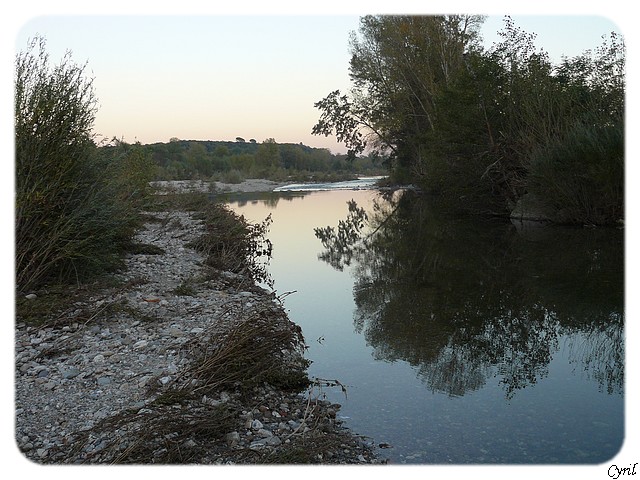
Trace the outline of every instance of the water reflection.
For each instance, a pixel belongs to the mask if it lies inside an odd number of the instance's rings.
[[[334,227],[316,228],[316,235],[323,243],[324,251],[319,257],[338,270],[349,264],[354,269],[355,329],[364,335],[376,358],[383,360],[403,360],[414,366],[420,378],[432,391],[457,396],[479,389],[491,378],[497,377],[508,399],[547,376],[549,364],[562,339],[566,339],[571,362],[609,393],[622,393],[624,381],[623,299],[623,233],[618,229],[524,228],[500,221],[491,222],[470,218],[452,218],[442,214],[426,199],[408,192],[380,195],[369,212],[349,201],[346,218]]]

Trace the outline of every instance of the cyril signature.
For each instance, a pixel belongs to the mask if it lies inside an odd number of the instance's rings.
[[[615,480],[623,476],[632,475],[636,475],[636,468],[638,464],[637,462],[627,467],[620,467],[614,464],[609,467],[607,472],[609,477]]]

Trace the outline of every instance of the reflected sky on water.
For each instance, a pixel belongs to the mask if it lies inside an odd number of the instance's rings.
[[[330,400],[342,404],[340,414],[352,430],[392,447],[380,452],[394,463],[430,464],[451,463],[602,463],[617,454],[624,437],[623,232],[615,229],[538,228],[495,221],[450,217],[420,198],[362,190],[255,194],[227,198],[232,208],[256,223],[271,213],[273,221],[269,236],[275,246],[270,268],[278,294],[296,291],[283,299],[291,319],[302,327],[309,347],[310,374],[319,378],[336,379],[347,386],[347,396],[338,387],[323,390]],[[321,242],[314,229],[343,224],[345,231],[362,220],[364,226],[347,245],[335,238]],[[353,199],[367,218],[350,218],[347,203]]]

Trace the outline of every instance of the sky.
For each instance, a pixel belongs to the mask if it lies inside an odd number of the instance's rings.
[[[167,142],[172,137],[197,140],[233,140],[237,137],[262,141],[270,137],[281,143],[303,143],[311,146],[328,148],[335,153],[347,150],[332,137],[314,136],[310,132],[320,116],[314,104],[336,88],[346,93],[350,85],[348,73],[350,33],[358,30],[359,14],[234,14],[149,16],[148,12],[140,16],[104,15],[35,14],[27,17],[17,30],[14,43],[16,51],[25,51],[29,38],[39,35],[45,37],[51,62],[56,64],[68,49],[75,63],[86,64],[86,74],[93,78],[99,108],[95,123],[95,134],[100,138],[146,143]],[[548,51],[553,61],[559,61],[562,54],[571,57],[601,44],[601,36],[621,29],[606,16],[512,16],[525,31],[538,33],[537,45]],[[496,32],[503,27],[503,15],[492,15],[487,18],[483,32],[488,47],[497,39]]]
[[[335,89],[348,90],[349,33],[358,29],[358,16],[370,13],[489,13],[483,33],[489,47],[502,25],[502,16],[510,13],[520,28],[537,34],[536,44],[546,50],[555,62],[563,55],[572,57],[601,44],[601,36],[613,30],[623,33],[627,46],[627,84],[634,86],[637,25],[629,0],[581,1],[577,7],[566,2],[540,0],[535,2],[492,1],[482,2],[396,0],[392,2],[329,0],[303,6],[276,1],[264,2],[237,0],[232,2],[154,1],[152,12],[146,2],[115,0],[104,2],[31,0],[13,3],[0,17],[0,65],[2,156],[0,175],[5,183],[1,199],[3,224],[13,225],[12,169],[13,147],[13,64],[16,52],[25,50],[28,38],[38,34],[46,38],[51,61],[55,64],[68,49],[77,63],[87,63],[87,71],[92,77],[100,106],[93,129],[97,137],[143,143],[166,142],[171,138],[233,141],[238,136],[260,142],[270,137],[279,142],[302,143],[339,152],[345,149],[333,139],[309,134],[320,113],[312,105]],[[629,429],[630,442],[612,462],[625,467],[638,461],[637,431]],[[635,210],[628,207],[626,228],[627,242],[633,244],[636,234]],[[7,305],[13,303],[12,270],[6,267],[3,282]],[[628,125],[635,125],[635,89],[627,89]],[[582,478],[605,478],[607,465],[582,472]],[[12,344],[6,343],[2,365],[12,367]],[[12,238],[7,235],[5,266],[12,262]],[[513,478],[512,470],[492,470],[492,478]],[[634,162],[626,162],[627,184],[635,178]],[[638,265],[634,249],[626,250],[627,265]],[[636,311],[635,295],[628,295],[627,316]],[[627,391],[627,405],[637,404],[635,387]],[[5,389],[6,411],[12,412],[11,389]],[[637,322],[628,322],[627,338],[634,338]],[[634,349],[628,349],[627,365],[636,365]],[[631,135],[626,156],[635,158]],[[416,10],[416,5],[429,6],[430,10]],[[5,449],[15,448],[9,438]],[[8,343],[13,338],[10,334],[3,336]],[[109,474],[93,470],[90,475]],[[7,371],[7,384],[14,376]],[[405,469],[403,476],[416,471]],[[626,415],[637,415],[629,408]],[[57,472],[69,477],[70,471]],[[527,472],[517,471],[519,477]]]

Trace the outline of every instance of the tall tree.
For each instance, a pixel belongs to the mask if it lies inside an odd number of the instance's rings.
[[[313,128],[313,134],[335,134],[339,141],[345,142],[351,156],[362,152],[368,147],[389,154],[399,165],[412,173],[421,173],[424,139],[435,130],[438,95],[452,80],[463,65],[464,54],[478,42],[478,30],[483,20],[482,16],[446,15],[442,16],[366,16],[361,19],[359,36],[353,33],[350,42],[351,58],[349,72],[354,87],[348,95],[335,91],[314,105],[322,111],[320,120]]]
[[[276,168],[280,165],[280,156],[279,147],[274,138],[266,139],[259,145],[255,155],[255,162],[257,167],[265,173]]]
[[[489,51],[480,47],[478,30],[484,18],[476,16],[443,15],[437,16],[368,16],[361,19],[359,35],[352,33],[350,71],[352,89],[347,94],[336,90],[315,104],[322,114],[311,132],[315,134],[334,135],[348,146],[350,158],[371,147],[373,153],[386,155],[393,176],[399,181],[417,182],[426,189],[441,194],[450,207],[478,213],[506,215],[515,209],[521,198],[534,190],[547,198],[555,188],[557,194],[550,210],[562,210],[567,201],[560,193],[569,192],[580,212],[552,216],[558,218],[591,219],[593,223],[616,221],[622,209],[622,163],[624,115],[624,43],[614,34],[596,53],[565,60],[557,68],[551,63],[547,53],[535,45],[535,34],[522,31],[510,17],[505,17],[499,40]],[[585,181],[574,182],[575,173],[586,167],[587,158],[595,159],[581,175]],[[551,158],[574,158],[576,163],[546,161]],[[596,208],[592,201],[597,197],[608,199]],[[562,145],[573,145],[574,153],[562,152]],[[531,181],[531,172],[536,171],[536,182]],[[586,202],[584,191],[592,192]],[[587,144],[590,152],[582,151]]]

